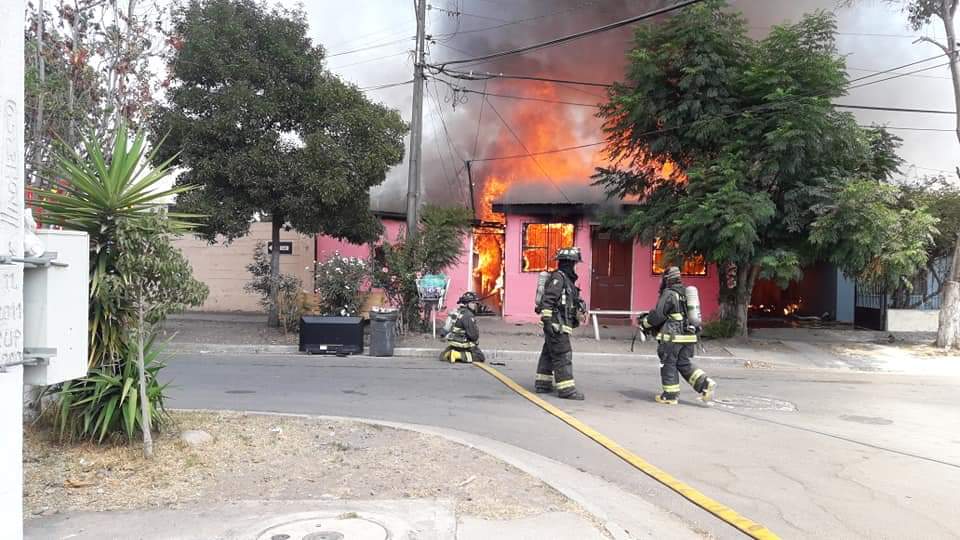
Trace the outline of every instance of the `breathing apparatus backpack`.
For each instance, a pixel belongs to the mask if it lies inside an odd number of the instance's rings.
[[[456,323],[460,318],[459,309],[454,309],[449,312],[440,333],[441,337],[445,336],[450,333],[453,329]]]
[[[544,292],[545,286],[552,272],[545,271],[541,271],[538,275],[536,291],[535,298],[535,311],[539,313]]]
[[[687,324],[691,326],[698,327],[702,327],[702,319],[701,308],[698,290],[695,286],[686,286],[684,292],[684,297],[682,300],[684,304]]]

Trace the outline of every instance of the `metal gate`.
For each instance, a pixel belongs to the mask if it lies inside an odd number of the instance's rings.
[[[865,284],[858,281],[855,287],[855,302],[854,323],[856,327],[885,331],[886,325],[886,319],[888,295],[884,288],[880,285]]]

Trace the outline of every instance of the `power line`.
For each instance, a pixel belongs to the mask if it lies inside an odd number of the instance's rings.
[[[858,105],[842,104],[834,104],[835,107],[847,109],[870,110],[908,113],[931,114],[956,115],[955,111],[940,110],[892,107]]]
[[[407,81],[392,83],[388,83],[359,88],[360,91],[367,91],[380,90],[400,86],[412,83],[413,81],[412,79]]]
[[[526,154],[538,167],[544,175],[563,197],[568,203],[572,202],[569,198],[530,151],[510,126],[492,103],[485,96],[484,98],[489,106],[507,129],[520,145]]]
[[[930,79],[948,80],[952,80],[951,77],[940,76],[932,75],[910,75],[910,77]],[[861,68],[857,68],[848,66],[845,69],[848,71],[857,71],[877,74],[878,72],[877,70]]]
[[[915,131],[930,132],[937,132],[956,133],[956,128],[947,129],[945,128],[934,128],[912,127],[898,126],[876,125],[875,126],[859,125],[863,128],[880,128],[890,130]]]
[[[545,14],[507,22],[497,25],[480,28],[464,30],[459,30],[456,32],[440,35],[444,37],[451,36],[457,34],[467,34],[484,32],[518,24],[522,24],[551,17],[572,12],[581,10],[591,6],[596,5],[596,2],[588,2],[582,5],[562,11],[549,13]]]
[[[574,146],[564,147],[549,150],[534,152],[529,152],[522,154],[507,155],[473,159],[472,162],[480,162],[506,160],[531,157],[571,151],[606,144],[607,141],[598,141],[596,142],[588,143]],[[653,134],[657,132],[649,132],[641,135]],[[485,99],[488,103],[490,101]]]
[[[497,74],[485,72],[477,73],[446,69],[443,65],[437,66],[430,65],[426,67],[433,69],[436,74],[443,74],[455,78],[465,80],[480,80],[499,79],[524,80],[546,82],[569,85],[575,85],[605,88],[610,88],[615,85],[611,83],[605,83],[562,79],[543,77],[519,75]]]
[[[918,73],[951,65],[951,61],[946,63],[918,69],[907,73],[902,73],[881,79],[852,86],[848,86],[847,90],[855,89],[896,79],[908,76],[912,74]]]
[[[480,62],[550,47],[596,34],[612,30],[674,11],[702,2],[704,0],[686,0],[677,4],[618,21],[602,26],[546,41],[514,49],[471,58],[449,61],[442,64],[442,66],[460,64]]]
[[[486,99],[482,99],[479,112],[476,132],[475,139],[472,156],[476,156],[476,151],[477,153],[480,131],[482,124],[483,112]],[[484,93],[486,90],[487,82],[485,80],[484,85]]]
[[[436,77],[431,77],[435,80],[444,83],[456,92],[460,92],[468,94],[475,94],[485,96],[506,98],[520,100],[556,104],[585,107],[594,108],[598,108],[601,106],[597,104],[540,98],[527,96],[522,96],[483,91],[474,90],[464,87],[460,87],[446,80]]]
[[[400,39],[367,46],[350,50],[324,55],[328,58],[351,54],[364,51],[380,48],[394,44],[406,42],[413,38],[407,37]]]
[[[945,56],[947,54],[941,53],[926,58],[915,61],[899,66],[876,72],[872,74],[849,80],[848,84],[872,78],[881,75],[894,72],[898,70],[924,63]],[[910,75],[917,72],[909,72],[911,73],[899,74],[905,76]],[[934,67],[940,67],[939,65]]]
[[[370,63],[403,55],[407,55],[411,54],[411,51],[407,50],[396,53],[360,61],[338,66],[331,66],[327,69],[336,70],[340,70],[359,65]]]

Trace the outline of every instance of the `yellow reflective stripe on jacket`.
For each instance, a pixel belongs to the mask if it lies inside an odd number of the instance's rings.
[[[682,343],[697,343],[698,339],[696,335],[684,335],[662,334],[658,334],[656,337],[657,341],[665,342]]]
[[[574,329],[570,326],[566,325],[561,325],[559,330],[563,333],[568,334],[572,334],[573,330]]]
[[[541,317],[544,318],[552,317],[553,313],[553,309],[542,309],[541,312]]]
[[[670,313],[668,317],[673,320],[676,321],[682,321],[683,319],[683,314],[681,313]]]
[[[644,317],[641,322],[641,326],[642,324],[643,328],[648,329],[652,327],[653,326],[649,323],[647,318],[645,317]]]
[[[556,384],[556,388],[559,390],[576,387],[575,386],[575,382],[574,379],[558,382]]]

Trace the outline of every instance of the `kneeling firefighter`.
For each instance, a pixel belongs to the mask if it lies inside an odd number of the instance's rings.
[[[657,352],[660,362],[662,393],[656,396],[655,400],[662,404],[677,404],[680,387],[678,373],[699,393],[704,401],[711,399],[717,385],[704,371],[696,367],[692,362],[701,325],[698,294],[693,286],[684,288],[681,281],[681,273],[678,267],[670,267],[664,274],[661,282],[659,299],[656,307],[640,321],[644,331],[655,331],[659,343]]]
[[[459,298],[457,309],[448,315],[444,328],[447,346],[441,355],[441,359],[452,363],[458,361],[466,363],[479,362],[485,362],[485,356],[478,346],[479,340],[479,329],[476,323],[475,314],[479,300],[478,296],[473,292],[468,291]]]
[[[579,248],[574,247],[557,250],[558,269],[554,272],[541,274],[542,295],[539,284],[536,311],[540,316],[544,333],[544,343],[539,359],[535,384],[535,390],[539,393],[551,392],[555,387],[560,398],[578,400],[584,400],[584,395],[576,389],[572,369],[572,351],[570,336],[574,328],[579,326],[581,316],[587,311],[580,297],[580,289],[576,287],[577,275],[574,269],[576,264],[582,260]]]

